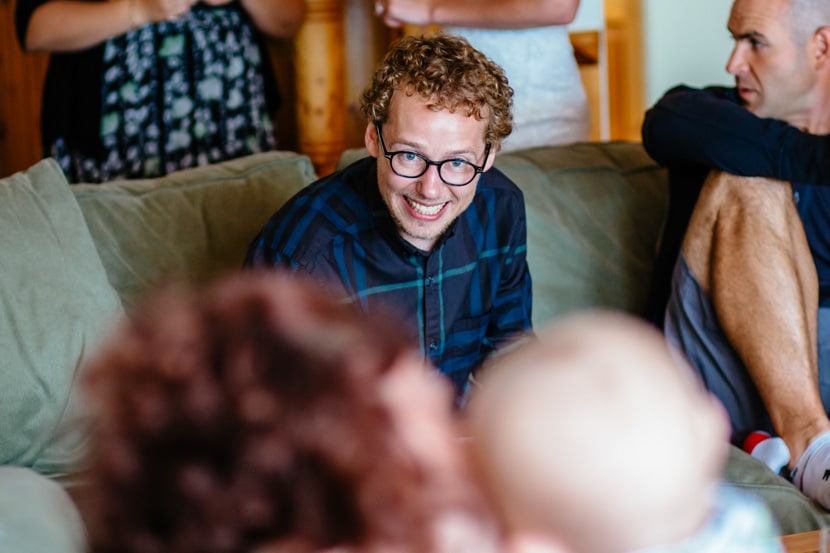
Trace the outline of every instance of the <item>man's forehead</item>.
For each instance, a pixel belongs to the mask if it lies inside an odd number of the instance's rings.
[[[788,34],[789,10],[789,0],[735,0],[731,9],[727,27],[730,32],[735,38],[758,37],[764,37],[769,38],[783,33]]]
[[[426,96],[416,92],[397,89],[392,95],[388,115],[388,119],[384,126],[388,127],[397,126],[398,132],[407,130],[416,122],[421,123],[434,117],[439,118],[450,117],[461,123],[462,126],[472,126],[480,130],[483,142],[486,133],[488,122],[486,118],[486,110],[481,118],[470,112],[468,105],[449,106],[437,95]]]

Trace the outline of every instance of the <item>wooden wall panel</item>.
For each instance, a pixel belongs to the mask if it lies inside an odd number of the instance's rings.
[[[642,38],[641,0],[605,0],[609,64],[609,94],[611,133],[611,138],[636,141],[641,141],[641,128],[645,106],[645,97]]]
[[[24,54],[18,46],[14,29],[14,3],[7,0],[0,0],[0,178],[27,168],[42,158],[41,152],[39,122],[42,86],[48,60],[48,54]]]
[[[298,136],[300,150],[309,155],[320,173],[327,173],[332,169],[345,146],[345,82],[346,64],[344,29],[345,5],[342,0],[306,0],[307,8],[306,19],[295,40],[296,48],[296,71]]]
[[[363,91],[369,85],[376,66],[386,52],[388,45],[399,33],[386,27],[374,14],[372,10],[373,3],[366,0],[346,0],[345,43],[347,69],[346,76],[346,148],[363,147],[366,120],[360,109],[360,99]]]
[[[277,147],[282,150],[291,150],[295,151],[299,149],[297,120],[295,107],[297,99],[296,88],[294,84],[296,80],[295,63],[295,52],[293,40],[284,39],[269,41],[269,52],[281,98],[281,104],[274,118]]]

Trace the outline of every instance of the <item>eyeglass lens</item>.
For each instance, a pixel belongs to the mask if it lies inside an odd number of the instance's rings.
[[[458,159],[452,159],[437,163],[440,178],[449,184],[462,185],[469,183],[475,177],[476,171],[474,166],[468,162]],[[393,170],[402,177],[415,178],[424,174],[428,168],[429,162],[422,157],[412,152],[397,152],[390,157]]]

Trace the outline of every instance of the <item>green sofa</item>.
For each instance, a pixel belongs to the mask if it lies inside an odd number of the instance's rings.
[[[0,407],[0,553],[82,553],[85,536],[77,507],[83,496],[77,465],[86,447],[85,412],[74,390],[83,365],[117,319],[151,289],[171,279],[200,282],[239,269],[248,243],[272,213],[291,195],[316,178],[307,157],[288,152],[270,152],[150,180],[69,186],[53,160],[44,160],[28,170],[0,180]],[[636,143],[613,142],[531,149],[499,156],[496,164],[524,190],[528,215],[528,257],[533,280],[535,325],[572,310],[604,306],[636,313],[642,309],[666,208],[666,175]],[[784,533],[814,529],[825,523],[825,515],[786,482],[746,455],[733,449],[725,476],[740,486],[760,493],[774,510]],[[347,152],[345,162],[360,152]]]

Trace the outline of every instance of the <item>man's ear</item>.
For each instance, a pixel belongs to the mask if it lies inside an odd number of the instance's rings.
[[[811,48],[814,59],[814,64],[817,69],[820,68],[830,67],[830,26],[822,26],[813,35],[811,43]]]
[[[377,127],[372,121],[368,121],[364,136],[364,142],[369,154],[377,159],[380,149],[377,133]]]
[[[488,157],[485,164],[483,171],[487,171],[493,166],[495,159],[496,155],[501,148],[493,144],[490,149],[488,153]]]

